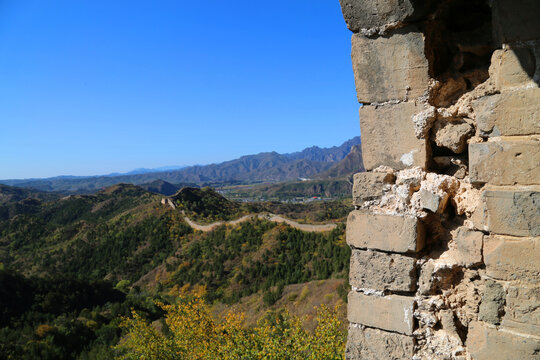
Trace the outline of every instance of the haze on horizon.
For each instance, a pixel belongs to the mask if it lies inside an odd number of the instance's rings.
[[[314,145],[325,147],[336,146],[359,134],[357,115],[358,108],[350,62],[350,32],[346,29],[338,2],[323,0],[280,0],[264,3],[246,1],[163,1],[157,6],[151,1],[29,1],[6,0],[0,3],[0,153],[0,179],[47,177],[62,175],[94,175],[128,171],[138,168],[215,163],[265,151],[292,152]]]

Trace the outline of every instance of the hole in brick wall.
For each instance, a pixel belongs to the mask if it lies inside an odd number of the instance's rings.
[[[433,15],[428,22],[424,31],[426,38],[426,45],[425,52],[429,62],[430,76],[438,81],[437,85],[432,89],[429,100],[430,104],[439,107],[446,107],[454,103],[463,94],[471,90],[488,78],[488,70],[494,47],[492,39],[491,10],[486,0],[447,0],[441,2]]]
[[[467,325],[462,323],[460,318],[459,317],[454,315],[454,325],[455,323],[457,333],[461,340],[463,344],[465,344],[467,340],[468,332],[468,327]]]
[[[432,155],[428,170],[436,173],[448,175],[457,177],[458,179],[462,179],[468,175],[468,146],[461,154],[456,154],[449,149],[443,147],[439,147],[433,142],[431,143]]]
[[[459,267],[454,267],[450,268],[443,268],[437,271],[434,277],[433,288],[434,294],[441,295],[445,289],[446,290],[453,288],[459,284],[463,280],[464,276],[463,269]]]

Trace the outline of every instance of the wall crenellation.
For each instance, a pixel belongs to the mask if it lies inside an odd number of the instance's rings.
[[[533,0],[449,0],[442,1],[394,0],[340,0],[347,26],[353,32],[351,56],[360,110],[363,158],[366,172],[354,175],[353,200],[356,209],[350,213],[347,224],[347,242],[352,248],[348,305],[349,332],[346,359],[540,359],[540,87],[540,2]]]

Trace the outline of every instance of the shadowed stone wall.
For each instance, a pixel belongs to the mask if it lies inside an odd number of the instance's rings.
[[[346,357],[352,359],[540,359],[540,0],[340,0],[345,21],[352,32],[352,62],[360,111],[360,121],[365,172],[355,174],[353,193],[355,209],[348,217],[347,240],[352,249],[348,308],[349,332]]]

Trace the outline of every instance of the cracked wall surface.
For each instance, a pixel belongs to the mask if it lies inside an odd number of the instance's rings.
[[[353,33],[351,54],[360,112],[363,160],[367,171],[354,176],[353,198],[355,207],[347,222],[347,241],[352,249],[348,308],[349,330],[346,359],[540,359],[540,0],[340,0],[345,22]]]

